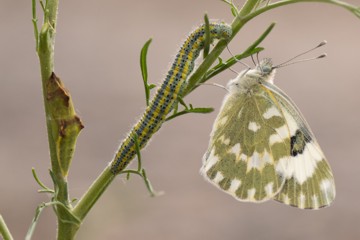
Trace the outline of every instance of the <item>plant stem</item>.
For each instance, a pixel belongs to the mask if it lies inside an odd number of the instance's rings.
[[[357,7],[352,5],[345,2],[334,0],[283,0],[268,5],[257,10],[252,13],[248,14],[247,16],[242,19],[248,21],[251,19],[259,15],[260,14],[272,9],[282,6],[295,3],[313,2],[326,3],[336,5],[344,8],[350,11],[356,15],[358,17],[360,17],[360,9]]]
[[[239,16],[244,16],[250,13],[255,7],[256,6],[258,5],[258,2],[262,1],[260,0],[248,0],[248,2],[247,0],[241,9],[239,13]]]
[[[52,104],[49,100],[49,87],[52,83],[50,81],[54,71],[54,53],[57,18],[59,0],[48,0],[45,7],[43,24],[40,31],[38,39],[38,47],[37,52],[39,57],[41,72],[43,95],[49,146],[52,169],[52,175],[55,187],[55,192],[54,199],[62,203],[70,208],[67,184],[67,180],[62,171],[59,162],[59,154],[57,146],[59,131],[59,122],[52,117],[51,110],[54,106],[50,105]],[[58,220],[58,240],[71,239],[68,236],[77,231],[78,226],[70,222],[64,221],[69,213],[62,208],[55,207]]]
[[[98,199],[107,188],[110,184],[115,178],[116,177],[110,170],[110,166],[108,166],[99,176],[93,183],[87,191],[81,198],[74,208],[73,213],[78,219],[83,220],[92,207],[96,202]]]
[[[50,115],[49,106],[47,99],[48,94],[47,89],[47,85],[51,75],[54,70],[54,55],[55,33],[55,24],[56,20],[58,4],[58,0],[49,0],[47,6],[45,14],[44,22],[39,35],[38,56],[39,56],[41,72],[43,93],[43,97],[46,117],[46,121],[50,154],[53,172],[56,173],[54,167],[56,168],[58,160],[57,159],[55,138],[53,136],[52,126],[53,120]],[[50,23],[54,23],[51,25]],[[53,18],[49,17],[52,16]]]
[[[75,239],[75,236],[79,228],[79,226],[76,226],[71,223],[61,222],[63,223],[58,222],[58,229],[57,240],[70,240]]]
[[[38,50],[38,39],[39,35],[37,23],[38,19],[37,20],[36,5],[36,0],[32,0],[32,18],[33,16],[32,20],[34,29],[35,40],[36,44],[36,53]]]
[[[13,238],[3,218],[1,214],[0,215],[0,236],[2,236],[4,240],[13,240]]]

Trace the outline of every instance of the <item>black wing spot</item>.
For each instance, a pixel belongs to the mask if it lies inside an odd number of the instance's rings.
[[[311,139],[305,136],[303,132],[298,129],[295,133],[295,135],[291,137],[290,141],[291,145],[291,149],[290,150],[291,156],[297,156],[298,154],[302,154],[304,150],[307,143],[311,141]]]

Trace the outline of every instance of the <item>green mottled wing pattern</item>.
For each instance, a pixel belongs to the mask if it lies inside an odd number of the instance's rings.
[[[279,139],[277,135],[276,129],[282,127],[286,124],[284,118],[280,115],[269,117],[269,111],[275,109],[270,95],[264,91],[262,85],[256,85],[252,87],[252,94],[234,94],[228,95],[224,102],[219,114],[215,121],[208,150],[204,157],[201,172],[212,183],[239,200],[244,201],[262,202],[273,198],[282,188],[285,182],[285,178],[281,175],[282,169],[276,169],[280,159],[287,157],[290,150],[289,138],[278,141],[273,143],[269,141],[270,138]]]
[[[329,205],[335,197],[335,187],[332,172],[314,136],[305,120],[296,106],[283,92],[270,82],[259,79],[249,79],[250,84],[246,83],[234,92],[229,93],[224,101],[213,127],[209,147],[204,156],[201,172],[211,183],[241,201],[262,202],[271,199],[293,206],[304,209],[317,209]]]
[[[290,158],[281,160],[286,166],[282,168],[286,170],[283,174],[286,178],[284,186],[280,193],[276,195],[274,199],[289,205],[305,209],[316,209],[327,206],[335,199],[335,187],[334,178],[330,167],[308,124],[292,100],[287,95],[274,85],[265,82],[264,85],[274,96],[277,102],[281,107],[292,137],[290,141],[291,145]]]

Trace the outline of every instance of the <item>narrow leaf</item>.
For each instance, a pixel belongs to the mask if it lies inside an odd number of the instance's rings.
[[[203,54],[203,58],[206,58],[209,53],[210,47],[210,29],[208,16],[206,13],[204,17],[205,23],[205,38]]]
[[[232,15],[235,17],[239,15],[239,11],[235,5],[234,6],[233,0],[229,1],[225,0],[220,0],[223,2],[229,5],[231,8]]]
[[[147,54],[149,46],[152,41],[151,37],[144,45],[141,50],[140,57],[140,64],[141,70],[144,86],[146,100],[146,104],[148,107],[149,103],[150,91],[148,84],[148,80],[147,63]]]
[[[156,87],[156,85],[155,84],[152,84],[148,85],[148,86],[150,90]]]
[[[41,192],[54,193],[54,190],[53,190],[49,188],[44,184],[41,181],[38,177],[36,172],[34,168],[32,168],[32,173],[35,180],[39,185],[42,189],[38,191]]]
[[[360,18],[360,7],[356,8],[353,8],[355,9],[351,10],[353,13],[354,14],[359,18]]]
[[[238,13],[232,6],[231,11],[232,14],[235,18],[238,14]]]
[[[210,113],[214,111],[214,108],[208,107],[210,108],[194,108],[190,110],[189,109],[189,113],[201,113],[205,114],[206,113]]]
[[[265,48],[257,47],[241,54],[235,55],[234,57],[230,58],[220,65],[221,64],[216,65],[215,67],[211,69],[206,73],[205,78],[199,83],[202,83],[215,76],[225,70],[229,68],[235,64],[240,60],[246,58],[263,50]]]
[[[180,104],[186,109],[188,109],[188,107],[184,100],[180,97],[177,98],[177,99]]]
[[[190,113],[197,113],[204,114],[209,113],[214,111],[214,108],[193,108],[189,109],[186,109],[182,111],[176,113],[172,115],[165,119],[167,120],[164,121],[168,121],[180,116]]]

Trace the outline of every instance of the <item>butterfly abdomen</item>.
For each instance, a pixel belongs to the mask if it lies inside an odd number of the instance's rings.
[[[136,155],[135,141],[134,140],[136,136],[140,148],[143,148],[154,133],[159,130],[167,115],[172,109],[177,98],[182,92],[186,85],[186,79],[193,70],[195,65],[195,61],[203,48],[205,43],[205,25],[202,25],[191,33],[189,37],[185,41],[177,55],[164,81],[144,113],[139,122],[137,122],[128,135],[121,144],[119,149],[114,158],[111,164],[111,171],[115,174],[119,173]],[[225,24],[210,23],[209,26],[211,43],[214,39],[226,39],[230,37],[232,32],[231,27]]]

